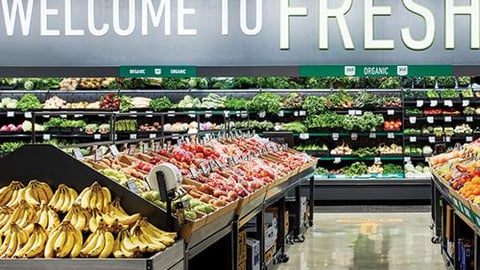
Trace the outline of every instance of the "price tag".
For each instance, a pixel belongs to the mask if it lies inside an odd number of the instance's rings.
[[[103,159],[103,152],[101,148],[97,148],[95,151],[95,156],[94,154],[95,160],[95,161],[99,161]]]
[[[335,142],[336,141],[339,139],[339,134],[337,133],[332,133],[332,138]]]
[[[444,100],[444,105],[448,107],[453,107],[453,103],[452,100]]]
[[[150,133],[149,136],[150,140],[151,139],[157,138],[157,134],[153,133]]]
[[[309,139],[309,133],[300,133],[299,136],[300,139],[305,140]]]
[[[404,161],[406,162],[410,162],[411,161],[411,157],[404,157]]]
[[[387,132],[387,138],[392,139],[396,138],[395,137],[395,134],[393,132],[389,132],[388,134]]]
[[[278,116],[280,117],[284,117],[284,112],[285,111],[281,110],[278,112]]]
[[[473,137],[471,136],[466,136],[466,142],[472,142],[473,141]]]
[[[417,120],[418,119],[414,116],[410,117],[409,116],[409,121],[411,124],[415,124]]]
[[[438,101],[436,100],[431,100],[430,103],[430,107],[436,107],[438,105]]]
[[[80,161],[83,161],[84,159],[83,155],[80,149],[78,148],[74,148],[73,150],[73,154],[76,159]]]
[[[265,118],[266,116],[266,112],[264,111],[262,111],[258,113],[259,118]]]
[[[427,122],[433,124],[434,122],[434,117],[432,116],[428,116],[427,118]]]
[[[135,180],[128,180],[127,183],[128,189],[134,193],[139,194],[140,194],[140,191],[137,186],[135,182]]]
[[[135,154],[136,150],[136,146],[137,145],[133,144],[129,146],[128,152],[127,154],[131,156],[133,156]]]
[[[341,158],[339,157],[335,157],[334,160],[335,165],[336,164],[341,163]]]
[[[348,115],[354,116],[355,114],[356,116],[356,110],[348,110]]]
[[[149,117],[149,118],[153,117],[153,111],[146,111],[145,114],[146,112],[145,117]]]
[[[31,118],[32,118],[32,112],[25,112],[24,114],[24,118],[28,118],[26,119]]]
[[[200,168],[201,170],[203,175],[206,176],[209,174],[209,169],[207,164],[206,163],[202,163],[200,164]]]
[[[175,111],[168,111],[167,114],[168,117],[175,117]]]
[[[359,116],[363,114],[364,113],[360,110],[356,110],[355,113],[355,115]]]
[[[76,114],[75,113],[74,118],[80,118],[84,116],[81,114]]]
[[[236,165],[239,164],[239,159],[237,155],[232,155],[232,159],[235,165],[236,163]]]
[[[158,141],[154,143],[154,151],[157,152],[161,149],[161,145],[159,141]]]
[[[147,142],[143,142],[141,145],[141,150],[143,154],[144,152],[144,154],[148,152],[149,151],[149,147]]]
[[[428,139],[429,143],[435,143],[436,142],[436,138],[433,136],[429,136]]]
[[[7,117],[14,117],[15,116],[15,112],[11,111],[8,111],[7,113]]]
[[[242,112],[241,114],[241,118],[247,118],[248,117],[248,113],[246,112]]]
[[[119,155],[120,153],[116,145],[110,145],[109,147],[111,154],[115,157]]]
[[[94,134],[94,140],[100,140],[101,138],[101,134]]]
[[[216,164],[218,167],[218,168],[223,169],[224,165],[220,160],[216,159],[214,160]]]
[[[135,133],[131,134],[129,135],[131,136],[129,136],[131,140],[133,140],[137,139],[137,134]]]
[[[394,115],[395,113],[395,111],[391,109],[390,109],[388,110],[387,111],[387,115]]]
[[[51,139],[51,135],[49,134],[43,134],[43,140],[47,141]]]
[[[418,107],[422,107],[424,105],[424,101],[422,100],[417,100],[416,103],[417,108]]]
[[[60,118],[67,118],[67,115],[63,114],[62,115],[61,113]]]
[[[469,106],[470,104],[470,100],[462,100],[462,106],[465,107]]]
[[[445,116],[444,121],[447,122],[452,122],[452,117],[450,116]]]
[[[105,117],[107,115],[103,114],[100,114],[97,116],[101,117]]]
[[[355,141],[358,139],[358,134],[356,133],[351,133],[351,138],[354,142]]]
[[[374,163],[381,163],[381,158],[379,157],[375,157],[374,159]]]
[[[376,133],[370,133],[369,136],[369,138],[375,139],[377,137]]]
[[[205,114],[205,118],[211,118],[212,116],[212,111],[206,111]]]
[[[410,138],[409,136],[409,141],[412,142],[417,142],[417,137],[413,136],[411,136]]]
[[[473,122],[473,117],[471,116],[467,116],[466,118],[466,122]]]
[[[224,112],[224,117],[228,118],[230,114],[230,111],[226,110]]]
[[[195,111],[190,111],[189,110],[188,115],[190,118],[195,118],[196,116]]]
[[[191,175],[193,179],[194,179],[198,178],[199,174],[199,173],[196,168],[192,165],[189,169]]]
[[[305,110],[301,110],[300,112],[299,110],[299,116],[306,116],[307,114]]]
[[[294,111],[294,116],[297,117],[299,116],[299,112],[298,111]]]

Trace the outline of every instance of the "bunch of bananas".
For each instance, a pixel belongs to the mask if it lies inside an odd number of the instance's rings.
[[[43,202],[48,203],[52,197],[53,196],[53,192],[51,188],[47,183],[38,181],[39,180],[31,180],[27,186],[26,185],[24,193],[25,199],[29,204],[36,206],[38,206]]]
[[[63,221],[59,226],[49,233],[48,237],[48,241],[46,243],[44,253],[45,258],[64,258],[70,255],[70,257],[74,258],[79,257],[82,246],[83,240],[83,236],[80,230],[76,229],[69,221]]]
[[[112,201],[111,194],[109,189],[101,186],[98,182],[94,182],[92,185],[84,189],[80,194],[77,199],[80,204],[82,208],[92,210],[96,208],[101,211]]]
[[[45,203],[42,203],[40,207],[40,211],[38,214],[39,218],[38,223],[45,229],[49,232],[50,232],[56,228],[60,224],[60,220],[58,214],[50,207]]]
[[[72,224],[75,228],[81,231],[85,231],[85,232],[89,231],[89,221],[91,217],[91,216],[90,212],[86,209],[81,208],[79,204],[73,204],[70,210],[65,216],[63,220],[63,221],[67,221]]]
[[[115,239],[112,233],[105,227],[100,227],[87,238],[79,254],[84,257],[92,257],[105,258],[109,257],[113,250],[114,243]]]
[[[95,257],[104,258],[112,256],[125,258],[138,257],[145,253],[156,253],[175,243],[176,233],[167,233],[157,228],[148,222],[138,213],[130,215],[123,209],[118,198],[112,201],[110,190],[96,182],[82,191],[79,195],[74,189],[61,183],[54,193],[48,184],[33,179],[26,187],[20,182],[14,181],[8,186],[0,189],[0,257],[17,258],[28,258],[43,257],[47,258],[84,257]]]
[[[17,250],[13,256],[15,258],[34,258],[43,255],[43,254],[48,237],[47,231],[40,224],[36,223],[33,226],[33,230],[27,241],[23,247]],[[4,241],[7,242],[7,239]]]
[[[18,205],[20,201],[23,197],[24,186],[21,182],[17,181],[12,181],[9,185],[1,188],[0,191],[0,206],[5,206],[14,207]]]
[[[10,233],[6,234],[5,240],[0,247],[0,257],[5,258],[11,258],[20,248],[23,244],[27,242],[28,238],[28,233],[15,223],[11,223],[13,224],[9,224],[9,232]]]
[[[60,184],[57,189],[55,193],[53,195],[49,203],[49,206],[55,210],[56,212],[65,213],[69,211],[78,196],[78,194],[74,189],[69,187],[64,184]]]

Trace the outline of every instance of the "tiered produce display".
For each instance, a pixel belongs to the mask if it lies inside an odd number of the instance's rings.
[[[78,191],[62,183],[56,189],[43,182],[36,180],[31,180],[27,185],[13,180],[11,184],[0,189],[0,231],[2,235],[0,249],[0,257],[5,258],[130,258],[148,256],[163,250],[175,243],[176,234],[163,231],[154,226],[138,213],[130,215],[122,208],[119,197],[113,200],[109,189],[101,186],[96,182],[82,191]]]

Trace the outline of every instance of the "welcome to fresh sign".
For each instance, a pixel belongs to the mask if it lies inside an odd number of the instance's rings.
[[[327,65],[332,64],[354,65],[371,64],[454,64],[477,65],[480,46],[480,0],[256,0],[0,0],[0,57],[2,66],[102,66],[147,65],[234,66]]]

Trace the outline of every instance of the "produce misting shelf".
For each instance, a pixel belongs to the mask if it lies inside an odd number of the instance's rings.
[[[364,157],[346,156],[336,156],[322,157],[318,157],[319,162],[320,161],[334,161],[340,159],[338,160],[351,161],[373,161],[377,160],[388,161],[399,161],[404,160],[404,155],[400,156],[391,155],[383,156],[379,155],[379,156]]]
[[[351,137],[353,133],[357,135],[359,137],[392,137],[390,136],[396,137],[400,137],[404,135],[403,132],[369,132],[371,133],[361,132],[357,133],[353,131],[351,132],[338,132],[340,133],[334,132],[313,133],[305,132],[307,133],[293,133],[294,138],[295,137],[299,137],[303,134],[307,134],[311,137],[334,137],[334,135],[340,137]]]

